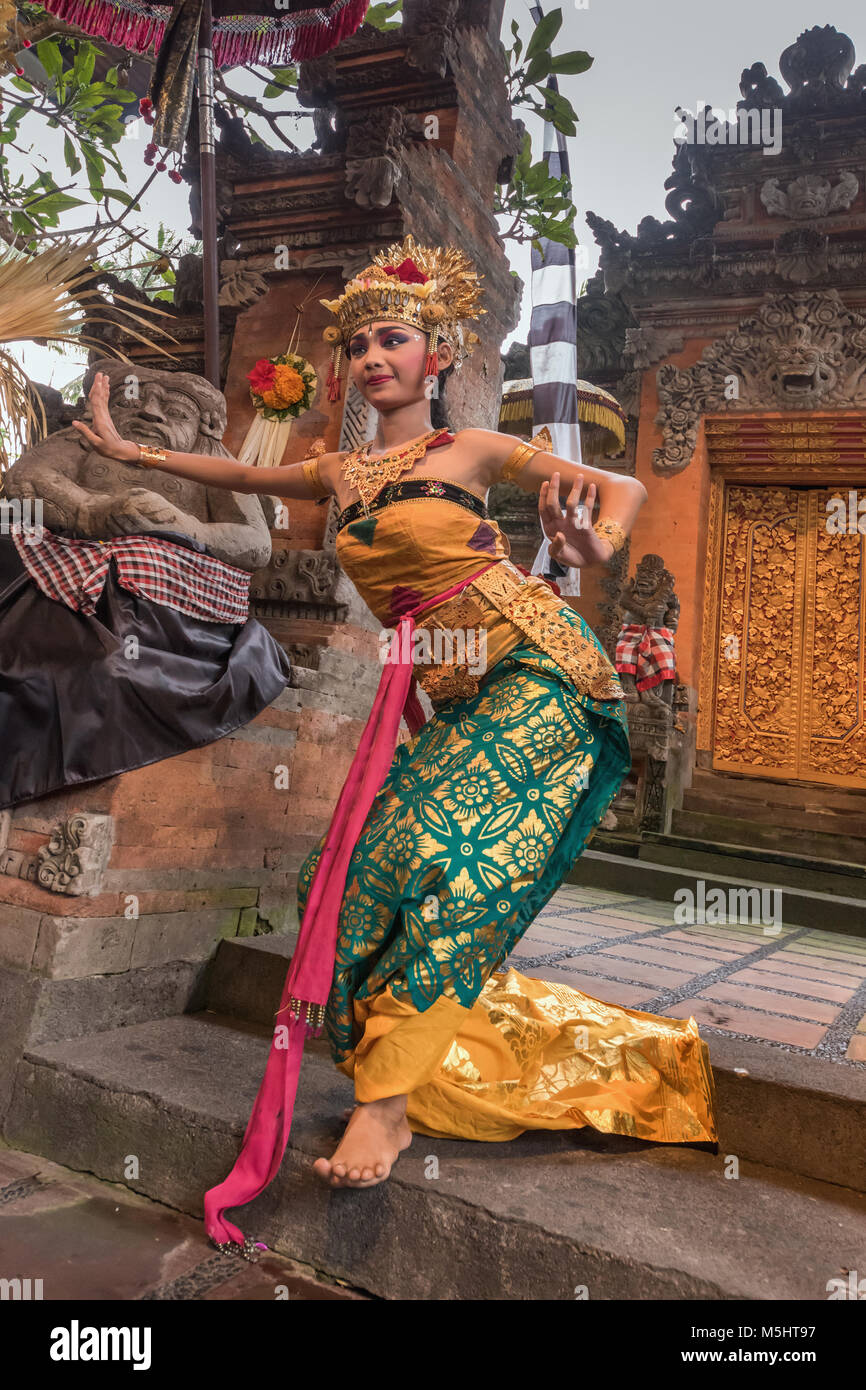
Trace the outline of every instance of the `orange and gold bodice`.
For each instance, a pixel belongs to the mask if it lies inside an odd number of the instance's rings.
[[[393,630],[406,610],[451,588],[486,565],[492,565],[459,593],[416,618],[414,673],[434,704],[476,693],[480,675],[528,639],[552,657],[572,679],[579,690],[597,701],[621,699],[622,691],[611,663],[582,619],[539,577],[527,577],[509,560],[511,546],[477,494],[445,480],[415,477],[390,484],[372,501],[367,515],[359,502],[340,513],[336,543],[338,560],[382,626]]]

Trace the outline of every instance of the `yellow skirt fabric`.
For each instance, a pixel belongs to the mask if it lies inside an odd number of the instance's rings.
[[[356,1099],[365,1102],[397,1094],[408,1094],[407,1115],[412,1131],[434,1137],[506,1142],[529,1129],[591,1128],[659,1142],[717,1142],[714,1086],[708,1051],[693,1019],[671,1019],[603,1002],[560,983],[528,977],[513,969],[491,975],[473,1006],[467,1008],[444,996],[422,1013],[387,988],[371,999],[355,999],[355,1020],[364,1031],[353,1053],[338,1068],[354,1079]]]

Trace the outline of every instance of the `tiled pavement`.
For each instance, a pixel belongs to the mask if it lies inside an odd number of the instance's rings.
[[[741,924],[677,925],[672,904],[568,883],[558,890],[513,952],[509,962],[524,973],[561,982],[608,1002],[678,1018],[693,1015],[706,1034],[714,1030],[834,1061],[866,1065],[866,940],[804,927],[769,927]]]
[[[255,1264],[229,1257],[208,1246],[202,1223],[136,1193],[126,1187],[67,1169],[42,1157],[0,1146],[0,1278],[31,1281],[25,1297],[57,1300],[311,1301],[368,1298],[301,1264],[269,1252]]]

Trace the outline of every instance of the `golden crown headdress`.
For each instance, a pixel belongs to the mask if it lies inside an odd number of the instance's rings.
[[[324,329],[323,338],[332,345],[332,359],[327,381],[329,401],[340,400],[339,374],[342,350],[359,327],[379,318],[408,324],[430,334],[425,369],[426,376],[438,375],[438,343],[440,336],[451,345],[458,368],[480,339],[476,333],[463,329],[463,322],[487,312],[479,306],[483,292],[471,261],[459,248],[419,246],[411,233],[377,254],[372,263],[348,282],[337,300],[319,300],[338,320]]]

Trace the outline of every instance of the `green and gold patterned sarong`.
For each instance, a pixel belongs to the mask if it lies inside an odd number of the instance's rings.
[[[574,863],[617,791],[631,760],[618,701],[606,707],[579,696],[548,655],[525,644],[496,664],[474,697],[454,703],[435,715],[413,739],[399,746],[385,785],[377,797],[353,855],[341,919],[333,989],[327,1012],[327,1030],[336,1061],[345,1061],[358,1041],[353,1001],[371,998],[387,987],[395,998],[408,1000],[420,1013],[443,995],[468,1008],[475,1002],[491,972],[503,962]],[[307,858],[299,878],[300,912],[318,859],[318,850]]]
[[[385,490],[360,522],[341,521],[336,542],[340,561],[379,622],[394,624],[402,606],[440,593],[477,571],[485,556],[503,559],[456,597],[431,610],[429,630],[485,629],[488,655],[483,673],[435,662],[417,675],[434,704],[433,718],[399,747],[356,843],[346,881],[326,1028],[335,1063],[353,1082],[360,1103],[405,1093],[411,1129],[436,1136],[506,1140],[530,1128],[592,1127],[658,1141],[715,1141],[709,1056],[693,1019],[667,1019],[606,1003],[568,987],[503,968],[509,955],[581,854],[631,766],[624,701],[612,667],[584,620],[540,580],[525,581],[508,559],[508,541],[474,496],[438,480]],[[324,837],[301,867],[297,893],[302,916]]]
[[[714,1141],[712,1076],[706,1048],[692,1020],[663,1019],[598,1001],[577,991],[499,968],[573,865],[614,797],[631,762],[621,701],[604,704],[578,694],[552,658],[525,643],[498,662],[482,681],[476,696],[449,704],[399,749],[358,841],[348,877],[326,1026],[334,1060],[354,1081],[358,1101],[406,1093],[412,1130],[437,1136],[505,1140],[529,1128],[593,1127],[665,1141]],[[303,864],[299,884],[300,911],[318,859],[318,847]]]

